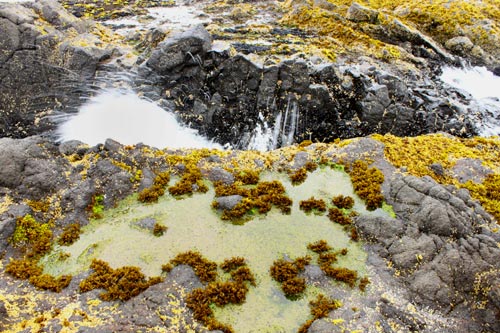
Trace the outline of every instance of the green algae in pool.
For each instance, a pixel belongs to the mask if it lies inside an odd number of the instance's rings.
[[[326,215],[306,214],[299,209],[299,201],[314,196],[329,202],[333,196],[341,194],[355,198],[354,209],[361,214],[388,214],[380,209],[370,212],[365,211],[363,202],[354,194],[348,175],[340,171],[327,168],[317,170],[309,175],[305,182],[298,186],[293,186],[285,174],[267,173],[261,176],[263,180],[277,179],[281,181],[294,202],[291,215],[284,215],[275,208],[267,214],[257,217],[243,225],[235,225],[221,220],[210,206],[214,196],[213,189],[204,194],[199,194],[179,200],[167,195],[160,198],[158,203],[145,205],[136,201],[136,194],[123,200],[117,208],[104,212],[102,219],[92,221],[89,225],[83,228],[79,240],[70,246],[55,246],[54,251],[41,261],[46,272],[54,275],[76,274],[87,269],[94,257],[108,262],[114,268],[127,265],[138,266],[148,276],[161,275],[161,266],[181,252],[196,249],[208,259],[220,263],[225,259],[235,256],[244,257],[256,278],[257,286],[251,288],[243,305],[231,305],[214,310],[216,318],[222,322],[232,325],[236,332],[295,332],[309,317],[309,302],[319,291],[309,285],[303,297],[293,301],[284,296],[278,283],[269,276],[269,269],[274,261],[284,256],[294,258],[308,254],[307,244],[323,239],[336,249],[348,248],[349,254],[340,258],[338,266],[357,270],[360,277],[366,275],[366,254],[359,243],[351,242],[341,225],[330,222]],[[150,230],[138,228],[136,222],[146,218],[152,218],[168,228],[164,235],[156,238]],[[60,252],[71,254],[69,258],[58,260]]]

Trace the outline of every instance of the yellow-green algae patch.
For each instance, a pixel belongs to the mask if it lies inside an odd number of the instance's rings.
[[[315,53],[319,51],[327,58],[334,61],[337,55],[352,52],[370,54],[379,59],[395,61],[406,56],[405,50],[398,46],[380,40],[371,32],[374,27],[381,26],[385,28],[390,27],[394,20],[400,21],[412,28],[417,28],[441,43],[445,43],[450,38],[464,35],[470,38],[472,42],[488,52],[497,53],[500,30],[499,21],[500,13],[498,0],[438,0],[430,1],[408,0],[382,0],[358,1],[361,5],[377,10],[379,14],[376,22],[361,22],[357,23],[346,19],[348,10],[354,1],[350,0],[331,0],[320,2],[309,0],[286,0],[281,5],[283,14],[280,24],[295,27],[315,36],[302,39],[302,52]],[[330,6],[325,5],[329,2]]]
[[[347,248],[349,255],[339,257],[337,266],[357,270],[359,276],[367,275],[365,264],[367,256],[360,244],[351,241],[342,226],[331,222],[326,216],[305,213],[299,209],[299,201],[310,197],[323,198],[328,202],[337,194],[349,195],[355,199],[354,209],[363,214],[386,214],[382,209],[367,213],[364,205],[354,193],[348,175],[343,172],[329,168],[321,168],[310,174],[305,182],[299,186],[292,186],[286,174],[266,173],[261,175],[261,179],[279,179],[294,202],[291,215],[283,215],[278,209],[272,209],[267,215],[259,215],[244,225],[237,225],[221,220],[216,212],[211,209],[214,193],[213,189],[203,194],[198,194],[179,200],[167,195],[159,198],[158,203],[144,205],[137,202],[136,194],[121,202],[117,208],[104,212],[102,219],[92,221],[89,225],[83,228],[79,240],[67,247],[56,246],[52,253],[40,261],[46,272],[56,275],[65,274],[74,274],[87,269],[92,259],[98,258],[107,262],[114,268],[125,266],[137,266],[148,276],[161,275],[161,267],[181,252],[196,250],[208,259],[220,263],[225,259],[236,256],[245,258],[256,279],[256,287],[251,287],[244,305],[229,305],[221,309],[215,309],[216,318],[222,322],[232,325],[236,332],[295,332],[309,317],[309,301],[317,295],[317,289],[309,286],[302,298],[292,301],[284,296],[278,283],[272,280],[269,270],[274,261],[284,257],[293,259],[311,253],[307,249],[307,244],[323,239],[336,249]],[[161,236],[156,238],[151,231],[137,227],[136,222],[151,217],[169,229]],[[60,251],[71,255],[64,260],[58,260]],[[343,284],[333,282],[340,288],[346,288]]]

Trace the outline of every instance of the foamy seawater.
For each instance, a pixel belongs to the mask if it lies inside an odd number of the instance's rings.
[[[500,135],[500,77],[496,76],[484,67],[455,68],[451,67],[444,67],[441,80],[447,84],[470,94],[471,99],[468,105],[461,105],[467,108],[472,119],[478,128],[480,136],[493,136]]]
[[[200,135],[195,130],[185,127],[178,123],[173,114],[163,109],[154,103],[139,97],[132,90],[107,89],[93,97],[81,107],[77,114],[71,116],[60,125],[57,131],[59,141],[79,140],[90,145],[104,143],[106,139],[110,138],[126,145],[134,145],[140,143],[159,148],[222,148],[221,146],[208,140]]]
[[[452,86],[466,91],[472,95],[475,99],[490,98],[500,98],[500,77],[496,76],[484,67],[475,67],[460,69],[461,68],[444,67],[441,79],[444,82]]]

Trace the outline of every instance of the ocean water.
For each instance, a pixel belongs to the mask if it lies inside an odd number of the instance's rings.
[[[78,113],[67,117],[58,128],[56,134],[59,141],[79,140],[90,145],[104,143],[106,139],[110,138],[126,145],[131,145],[142,143],[159,148],[214,148],[223,149],[220,145],[208,140],[200,135],[194,130],[181,125],[176,119],[172,112],[163,109],[155,103],[139,97],[136,93],[129,89],[105,89],[90,99],[79,109]]]
[[[167,30],[186,30],[193,26],[200,24],[207,24],[212,21],[207,17],[202,15],[204,13],[191,6],[178,5],[174,7],[161,7],[147,8],[148,15],[144,17],[135,16],[127,17],[106,21],[106,25],[113,27],[113,30],[119,34],[126,35],[136,30],[141,29],[149,30],[161,27]]]
[[[464,92],[469,98],[469,105],[461,105],[467,108],[478,126],[480,131],[480,135],[485,136],[500,135],[500,77],[495,75],[484,67],[468,67],[462,68],[448,67],[444,67],[440,79],[447,84]]]

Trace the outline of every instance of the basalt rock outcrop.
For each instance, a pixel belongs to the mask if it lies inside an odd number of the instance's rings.
[[[44,133],[54,128],[54,120],[49,116],[54,115],[56,109],[68,111],[76,110],[86,92],[100,62],[110,57],[112,49],[100,44],[95,32],[99,30],[93,22],[80,20],[68,13],[56,0],[28,3],[24,5],[3,3],[0,6],[0,137],[8,136],[17,138]]]
[[[276,134],[271,144],[278,146],[309,139],[316,141],[331,141],[336,138],[348,138],[377,133],[391,133],[402,136],[411,136],[427,133],[442,131],[461,136],[475,135],[475,128],[464,109],[449,102],[453,99],[460,98],[460,93],[433,82],[416,70],[403,72],[395,66],[382,67],[366,58],[355,64],[325,64],[315,65],[305,59],[288,60],[274,64],[257,64],[245,55],[232,56],[226,51],[213,50],[209,47],[210,37],[201,26],[161,42],[140,68],[139,83],[156,86],[159,91],[167,91],[162,96],[176,112],[182,120],[223,144],[228,142],[237,147],[246,147],[251,140],[252,131],[257,128],[271,127]]]
[[[484,285],[499,280],[499,265],[496,259],[500,253],[498,246],[499,235],[488,227],[491,223],[491,216],[472,198],[467,190],[450,185],[443,186],[428,176],[420,178],[393,173],[394,169],[384,167],[385,161],[376,153],[371,152],[376,165],[381,165],[385,176],[392,175],[385,181],[386,201],[394,207],[395,219],[375,217],[359,217],[355,222],[362,237],[374,245],[373,249],[383,258],[388,261],[407,288],[415,301],[420,304],[433,307],[462,318],[470,318],[464,329],[468,331],[496,331],[500,328],[498,324],[498,285]],[[483,323],[477,326],[477,321]]]
[[[136,37],[116,38],[101,26],[92,21],[75,18],[54,0],[23,5],[1,4],[2,55],[0,59],[2,82],[0,93],[2,113],[1,136],[22,137],[50,132],[54,127],[53,114],[73,112],[94,87],[96,72],[108,67],[110,71],[126,70],[131,72],[136,89],[175,112],[181,121],[220,143],[239,148],[251,146],[256,133],[267,133],[269,149],[308,139],[324,143],[339,138],[350,138],[376,133],[391,133],[402,137],[442,131],[465,138],[478,133],[476,125],[486,120],[473,112],[478,105],[470,105],[469,97],[435,80],[440,64],[457,60],[435,41],[404,23],[379,22],[381,15],[360,5],[352,5],[345,14],[350,20],[337,18],[345,24],[369,24],[368,35],[392,45],[418,47],[422,50],[392,63],[386,60],[357,53],[339,55],[333,64],[303,53],[293,56],[291,50],[283,60],[264,55],[259,59],[249,54],[250,49],[235,54],[234,49],[215,46],[211,41],[225,36],[209,33],[201,26],[176,34],[168,35],[165,28],[159,27]],[[306,40],[308,28],[302,26],[303,32],[274,28],[272,36],[285,36],[292,33]],[[448,48],[469,48],[466,37],[448,41]],[[124,43],[138,41],[136,52],[141,52],[135,65],[130,59],[131,49]],[[331,10],[318,3],[311,9]],[[109,81],[115,80],[108,73]],[[71,3],[65,3],[71,9]]]

